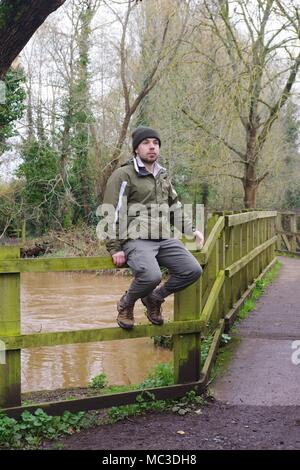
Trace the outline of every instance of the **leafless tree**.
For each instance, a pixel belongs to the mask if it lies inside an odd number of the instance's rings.
[[[0,78],[4,76],[9,67],[34,33],[51,13],[60,7],[66,0],[25,0],[12,2],[11,0],[2,0],[0,6],[0,16],[1,20],[0,25]]]
[[[280,112],[290,96],[298,74],[300,62],[300,7],[299,2],[272,0],[249,2],[245,0],[204,0],[199,23],[195,26],[209,32],[218,42],[218,49],[224,52],[228,63],[218,61],[219,53],[207,55],[209,62],[224,84],[223,88],[232,101],[243,137],[243,145],[239,146],[227,136],[211,130],[192,107],[184,106],[183,111],[193,124],[224,144],[235,158],[239,169],[243,167],[243,174],[238,170],[233,174],[228,175],[241,181],[244,189],[244,204],[246,208],[255,208],[257,189],[269,172],[258,175],[258,164],[273,125],[278,118]]]
[[[110,161],[103,170],[100,188],[103,193],[107,179],[118,165],[121,157],[121,153],[131,119],[141,103],[150,92],[159,82],[174,60],[180,44],[183,37],[186,32],[186,27],[189,14],[189,0],[184,2],[184,16],[181,22],[180,27],[175,36],[170,34],[172,19],[175,15],[177,2],[172,2],[168,0],[156,2],[161,9],[160,14],[161,21],[160,26],[156,31],[158,35],[155,42],[155,47],[152,51],[152,60],[148,68],[144,70],[142,83],[137,87],[132,77],[130,58],[130,48],[132,44],[128,45],[130,20],[135,9],[145,7],[135,1],[129,0],[127,3],[127,9],[124,17],[106,1],[108,7],[114,14],[118,20],[121,26],[121,39],[117,47],[119,55],[120,66],[119,70],[124,104],[124,112],[119,132]],[[100,200],[103,194],[99,194]]]

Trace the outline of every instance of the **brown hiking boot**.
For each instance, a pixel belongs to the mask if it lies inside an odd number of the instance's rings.
[[[150,322],[155,325],[161,325],[165,322],[162,316],[162,309],[161,305],[164,301],[165,300],[160,300],[156,297],[151,294],[143,298],[140,298],[143,304],[146,308],[147,309],[146,314],[147,317]]]
[[[125,301],[124,297],[126,296],[126,292],[118,302],[117,305],[118,314],[117,318],[117,322],[120,327],[126,329],[126,330],[130,330],[133,328],[134,324],[134,314],[133,310],[134,308],[134,304],[129,304]]]

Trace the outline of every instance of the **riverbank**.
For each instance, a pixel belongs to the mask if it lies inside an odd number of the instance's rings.
[[[21,256],[26,257],[32,257],[45,256],[50,257],[95,256],[107,256],[109,255],[105,247],[104,243],[97,239],[96,234],[95,227],[84,226],[75,229],[71,229],[67,231],[56,231],[52,230],[46,235],[31,238],[24,241],[11,239],[9,240],[9,244],[19,244],[21,247]]]

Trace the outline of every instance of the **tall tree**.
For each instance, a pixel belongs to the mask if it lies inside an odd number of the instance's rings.
[[[206,55],[223,84],[221,89],[232,101],[243,137],[241,148],[227,136],[210,130],[204,120],[192,111],[193,107],[184,107],[183,111],[196,126],[224,144],[237,159],[238,168],[243,168],[243,176],[238,169],[232,176],[241,181],[244,189],[244,204],[246,208],[255,208],[257,191],[260,184],[269,173],[258,174],[258,164],[273,125],[278,118],[280,112],[290,96],[299,70],[300,60],[299,46],[300,34],[300,7],[292,1],[269,0],[249,3],[245,0],[205,0],[198,26],[210,32],[211,36],[218,39],[218,50],[222,49],[227,57],[227,63],[219,61],[220,54],[216,49],[213,54]]]
[[[150,43],[155,43],[155,48],[150,50],[149,59],[138,84],[133,74],[134,62],[146,65],[144,56],[141,61],[137,60],[139,57],[141,44],[136,45],[129,42],[131,21],[133,17],[133,13],[138,5],[141,8],[150,8],[148,2],[146,6],[142,3],[135,2],[128,0],[126,13],[123,18],[108,2],[105,2],[118,20],[121,26],[121,39],[117,47],[119,52],[120,68],[119,72],[121,81],[124,109],[121,125],[111,158],[111,159],[104,169],[102,175],[100,189],[101,187],[100,201],[102,198],[106,183],[108,178],[120,162],[122,149],[126,138],[131,118],[145,100],[148,95],[159,82],[174,61],[182,39],[186,32],[186,28],[189,12],[190,0],[180,1],[184,18],[175,34],[170,34],[172,27],[172,23],[178,3],[170,0],[163,0],[152,2],[152,14],[155,18],[156,29],[150,32],[152,36]],[[152,37],[157,34],[155,41]],[[147,22],[149,17],[146,14]]]
[[[77,210],[76,220],[81,215],[87,222],[91,216],[92,203],[91,198],[89,158],[89,137],[90,133],[89,128],[94,119],[91,111],[90,88],[90,76],[88,68],[89,64],[90,43],[91,31],[91,23],[99,5],[99,0],[81,0],[77,5],[79,13],[79,33],[77,38],[79,55],[76,63],[75,78],[73,88],[73,116],[72,123],[74,136],[72,142],[74,150],[73,179],[74,184],[73,191],[80,210]]]
[[[34,33],[45,20],[48,15],[60,7],[66,0],[2,0],[0,4],[0,79],[4,76],[9,67]]]
[[[6,149],[6,140],[14,135],[14,125],[16,120],[22,117],[25,107],[24,100],[25,102],[25,96],[24,83],[25,79],[23,71],[20,69],[16,70],[10,69],[7,73],[4,79],[4,83],[5,87],[4,91],[4,95],[0,101],[0,156]]]

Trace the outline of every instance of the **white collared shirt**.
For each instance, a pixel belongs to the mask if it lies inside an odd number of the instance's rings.
[[[157,161],[155,161],[153,167],[153,176],[156,177],[156,176],[160,170],[161,169],[165,169],[160,165],[159,165]],[[143,167],[147,169],[145,166],[145,165],[139,156],[140,155],[136,155],[136,161],[139,167]],[[148,169],[147,171],[149,171]]]

